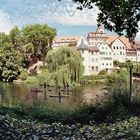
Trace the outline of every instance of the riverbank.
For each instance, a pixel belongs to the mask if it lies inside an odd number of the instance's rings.
[[[78,86],[78,85],[82,85],[83,84],[84,85],[86,85],[84,84],[89,85],[104,84],[106,81],[106,77],[108,76],[104,75],[94,75],[90,76],[83,76],[80,83],[78,84],[74,84]],[[42,80],[39,76],[26,76],[28,77],[24,80],[19,79],[17,80],[12,81],[15,83],[22,83],[34,85],[43,85],[44,81],[45,83],[45,78],[44,80],[42,76]],[[53,86],[54,86],[54,84],[50,85]]]

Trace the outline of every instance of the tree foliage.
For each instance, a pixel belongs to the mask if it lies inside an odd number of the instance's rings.
[[[74,82],[79,83],[82,75],[83,69],[82,62],[82,58],[79,52],[74,49],[66,47],[62,47],[55,51],[49,51],[46,58],[47,65],[48,69],[51,74],[51,79],[54,80],[56,85],[64,85],[69,84]]]
[[[124,70],[119,70],[115,72],[110,75],[107,76],[106,81],[105,88],[103,89],[105,94],[108,95],[111,100],[116,104],[122,103],[122,101],[126,102],[130,101],[128,100],[129,98],[128,99],[129,95],[129,76],[128,71]]]
[[[126,34],[127,37],[129,37],[130,41],[133,41],[139,29],[138,24],[138,23],[140,20],[140,1],[138,0],[72,0],[75,2],[79,2],[80,4],[78,8],[82,10],[84,8],[93,8],[93,4],[94,4],[98,7],[101,12],[98,15],[98,22],[99,24],[103,24],[105,28],[111,31],[115,31],[118,35]]]
[[[22,57],[20,53],[17,53],[12,44],[6,43],[5,42],[4,47],[0,48],[0,61],[1,59],[0,64],[0,80],[6,82],[11,82],[17,78],[20,73],[21,64],[22,60]]]
[[[13,28],[10,32],[10,35],[9,35],[11,43],[12,43],[15,49],[16,50],[20,50],[21,49],[22,41],[22,34],[20,30],[19,31],[18,27]]]
[[[23,28],[22,33],[23,31],[24,44],[29,44],[25,46],[27,47],[26,51],[27,53],[25,54],[30,54],[30,58],[34,61],[40,60],[46,56],[49,49],[50,51],[52,43],[52,42],[55,35],[56,35],[56,31],[55,29],[50,27],[46,24],[44,25],[37,24],[33,25],[29,25]],[[32,51],[31,51],[28,53],[29,50],[27,46],[29,46],[30,49],[32,45]]]
[[[8,35],[4,33],[0,33],[0,76],[0,80],[10,82],[17,78],[20,72],[20,67],[21,65],[27,68],[38,60],[44,60],[47,54],[48,50],[50,50],[51,49],[52,41],[55,35],[56,35],[56,31],[55,29],[48,26],[47,24],[43,25],[36,24],[34,25],[28,25],[23,28],[24,29],[19,29],[18,27],[14,27],[10,32]]]

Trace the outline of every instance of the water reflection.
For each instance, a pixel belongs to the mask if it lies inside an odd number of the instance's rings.
[[[0,87],[1,101],[4,102],[8,101],[9,103],[15,100],[22,101],[27,102],[25,103],[31,102],[35,100],[37,100],[52,103],[58,103],[60,100],[60,98],[50,98],[50,96],[57,95],[58,95],[58,89],[57,91],[55,87],[48,88],[52,90],[48,90],[45,94],[43,87],[38,87],[36,88],[40,90],[40,92],[34,92],[32,89],[36,87],[29,86],[25,84],[12,84],[0,83]],[[61,103],[68,106],[74,105],[82,101],[84,102],[87,101],[94,100],[96,99],[99,94],[100,96],[101,91],[100,90],[104,87],[101,85],[95,86],[86,86],[72,87],[72,91],[61,91],[61,95],[67,96],[68,94],[68,98],[63,98],[61,99]],[[42,91],[44,92],[41,92]]]

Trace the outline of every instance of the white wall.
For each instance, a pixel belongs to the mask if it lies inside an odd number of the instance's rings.
[[[98,74],[99,72],[99,68],[100,70],[99,65],[99,61],[100,63],[99,56],[99,52],[92,52],[88,50],[81,50],[80,49],[83,60],[84,71],[84,75],[89,75]]]
[[[110,47],[104,42],[99,48],[100,54],[100,70],[112,69],[113,67],[113,53]]]
[[[113,52],[113,56],[114,54],[113,58],[114,62],[116,60],[120,62],[125,62],[126,60],[126,47],[125,46],[119,38],[118,38],[112,43],[111,48]]]
[[[127,56],[126,60],[130,60],[132,62],[136,64],[138,62],[137,59],[137,54],[127,54]]]
[[[84,69],[84,75],[90,75],[89,70],[90,72],[90,66],[89,68],[90,64],[90,58],[89,51],[87,50],[80,50],[82,56]]]
[[[140,51],[138,49],[137,52],[137,62],[140,62]]]

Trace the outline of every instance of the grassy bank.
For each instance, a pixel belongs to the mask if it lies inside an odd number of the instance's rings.
[[[47,69],[42,69],[39,74],[33,75],[29,75],[26,70],[23,70],[20,76],[20,80],[25,83],[28,84],[43,84],[44,82],[48,82],[49,84],[54,86],[56,83],[54,81],[50,81],[53,79],[50,79],[50,76]],[[81,81],[80,79],[80,84],[91,84],[89,85],[100,84],[105,83],[106,77],[107,77],[107,73],[105,71],[101,71],[98,75],[86,76],[82,76]],[[70,83],[73,84],[77,84],[75,83]]]
[[[93,85],[98,84],[104,84],[106,80],[106,77],[108,76],[104,75],[94,75],[90,76],[83,76],[83,78],[81,80],[81,84]]]
[[[134,99],[131,103],[131,107],[128,101],[127,102],[125,97],[121,97],[117,102],[113,100],[108,100],[103,103],[104,102],[95,104],[97,105],[92,105],[82,104],[74,106],[68,108],[62,105],[50,105],[46,103],[35,102],[30,104],[21,103],[10,105],[1,105],[0,110],[0,115],[9,115],[15,118],[20,119],[28,119],[35,120],[39,122],[47,123],[60,122],[63,124],[72,124],[77,123],[84,124],[88,124],[92,121],[93,121],[98,124],[103,123],[112,123],[118,120],[124,120],[129,118],[133,116],[139,117],[140,115],[140,99]]]

